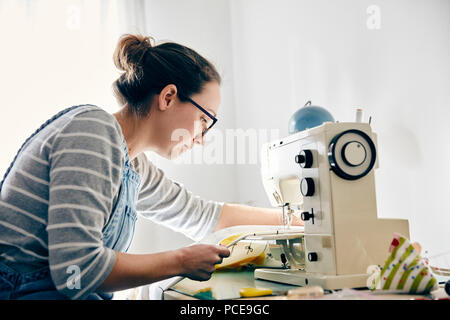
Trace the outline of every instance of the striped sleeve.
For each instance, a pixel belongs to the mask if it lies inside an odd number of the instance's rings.
[[[56,136],[49,159],[50,171],[48,221],[47,229],[50,272],[57,290],[72,299],[82,299],[101,285],[113,268],[115,261],[115,252],[102,244],[102,229],[112,212],[113,202],[121,183],[122,168],[124,164],[121,135],[117,123],[112,120],[113,116],[102,110],[94,110],[75,116]]]
[[[141,175],[141,185],[138,198],[137,207],[138,213],[147,218],[155,222],[163,225],[171,229],[184,234],[197,242],[214,231],[224,203],[210,200],[205,200],[189,191],[185,186],[167,177],[162,170],[157,167],[142,153],[134,161],[134,165]]]

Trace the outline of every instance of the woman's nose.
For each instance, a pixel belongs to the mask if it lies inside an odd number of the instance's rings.
[[[203,135],[201,133],[194,138],[194,143],[201,144],[199,145],[204,145],[205,142],[204,139]]]

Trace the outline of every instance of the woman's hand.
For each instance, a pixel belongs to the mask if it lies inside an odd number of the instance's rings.
[[[292,215],[291,227],[292,226],[304,226],[304,222],[301,218],[301,217],[294,215]]]
[[[215,270],[215,265],[221,263],[224,257],[228,257],[230,255],[230,251],[225,246],[219,245],[198,244],[179,249],[179,262],[183,270],[181,275],[189,278],[193,280],[197,280],[204,281],[209,279]]]

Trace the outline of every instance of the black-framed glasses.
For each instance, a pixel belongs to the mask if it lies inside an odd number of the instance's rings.
[[[208,119],[204,119],[206,120],[205,129],[203,129],[202,134],[203,137],[214,125],[214,124],[219,120],[215,117],[204,108],[190,98],[184,95],[179,93],[179,96],[188,101],[203,112],[205,114],[210,118]]]

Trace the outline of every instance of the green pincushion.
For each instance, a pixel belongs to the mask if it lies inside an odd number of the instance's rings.
[[[367,273],[371,274],[368,279],[367,285],[372,290],[385,290],[397,292],[402,292],[414,294],[425,294],[438,288],[438,283],[431,271],[426,260],[421,257],[420,252],[420,246],[415,243],[411,244],[409,240],[400,234],[394,234],[394,237],[390,245],[389,252],[390,253],[383,267],[373,265],[368,267]]]

